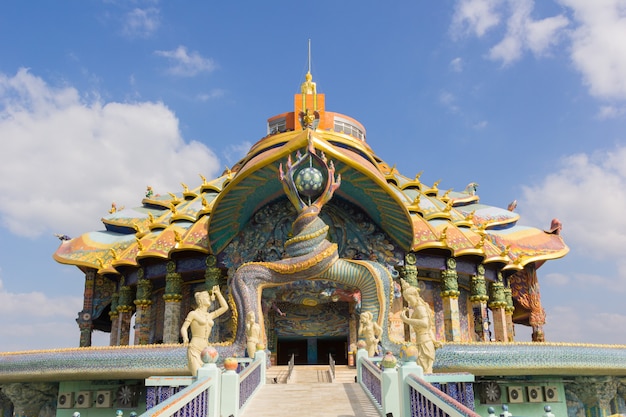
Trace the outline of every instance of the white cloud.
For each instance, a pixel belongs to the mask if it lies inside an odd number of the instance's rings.
[[[50,297],[41,292],[19,293],[12,293],[6,290],[0,279],[0,316],[2,316],[2,326],[0,326],[0,352],[5,351],[36,349],[61,348],[71,346],[78,346],[80,334],[78,327],[74,320],[82,307],[82,298],[70,296]]]
[[[172,62],[172,66],[167,70],[171,75],[182,76],[188,77],[196,75],[203,72],[212,72],[216,67],[216,65],[212,59],[203,57],[196,51],[188,52],[186,47],[181,45],[174,50],[164,51],[159,50],[154,52],[156,55],[167,58]]]
[[[237,144],[232,144],[225,148],[223,152],[224,157],[229,165],[233,165],[246,156],[249,150],[253,144],[247,141]]]
[[[198,142],[185,142],[181,137],[176,116],[161,103],[148,102],[128,103],[89,101],[80,98],[78,91],[71,87],[55,88],[22,68],[13,76],[0,75],[0,154],[4,157],[0,169],[0,195],[0,224],[15,234],[25,236],[37,236],[43,233],[57,232],[71,235],[102,228],[98,220],[107,213],[112,201],[128,207],[140,205],[146,185],[151,185],[157,192],[178,191],[183,180],[191,186],[199,182],[199,172],[208,177],[216,174],[221,164],[210,149]]]
[[[472,34],[481,37],[490,29],[496,26],[500,23],[500,15],[497,10],[502,2],[502,0],[459,0],[456,5],[451,29],[454,36],[457,37],[463,34]]]
[[[557,171],[547,176],[540,184],[530,185],[523,188],[523,202],[518,207],[523,207],[525,220],[532,224],[546,223],[546,219],[551,219],[557,214],[563,225],[563,234],[567,236],[567,241],[585,253],[602,259],[622,255],[626,242],[626,217],[622,214],[626,203],[626,147],[619,147],[609,152],[598,152],[592,155],[578,154],[565,157],[559,162]]]
[[[454,58],[450,63],[450,68],[455,72],[462,72],[463,70],[463,62],[462,58],[458,57],[456,58]]]
[[[204,102],[215,99],[223,97],[225,93],[225,91],[221,89],[214,89],[207,93],[201,93],[196,96],[198,101]]]
[[[473,125],[473,128],[477,130],[481,130],[486,128],[488,126],[488,122],[485,120],[483,120]]]
[[[160,13],[159,9],[152,7],[143,9],[136,8],[126,13],[123,19],[123,24],[122,33],[126,36],[133,38],[147,38],[153,35],[157,30],[160,25]]]
[[[453,112],[458,112],[459,108],[456,104],[456,99],[455,95],[447,91],[442,91],[439,95],[438,99],[440,104],[441,104]]]
[[[606,106],[601,106],[596,117],[601,120],[613,119],[622,117],[626,112],[626,107],[615,106],[611,105],[604,105]]]
[[[547,321],[544,328],[547,342],[597,343],[626,344],[626,332],[616,331],[616,329],[621,329],[626,328],[626,315],[618,313],[597,312],[593,306],[590,305],[585,308],[581,308],[577,306],[556,306],[547,309]]]
[[[507,31],[505,37],[498,44],[491,48],[489,53],[489,57],[494,60],[501,60],[505,65],[511,63],[520,58],[524,50],[529,50],[538,57],[547,52],[550,47],[558,43],[560,38],[559,34],[569,23],[568,19],[562,15],[537,20],[533,20],[531,16],[534,6],[534,0],[509,0],[508,2],[511,10],[511,14],[507,21]]]
[[[575,20],[578,24],[572,34],[571,58],[577,69],[582,73],[592,95],[602,98],[615,99],[626,99],[626,44],[623,37],[626,32],[626,0],[558,0],[559,3],[572,9]]]

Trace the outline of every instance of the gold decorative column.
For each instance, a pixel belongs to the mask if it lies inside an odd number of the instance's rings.
[[[174,261],[169,261],[166,267],[167,271],[166,278],[165,294],[163,296],[165,303],[163,335],[163,342],[166,344],[179,343],[179,333],[181,325],[180,321],[182,293],[182,278],[180,274],[176,272],[176,265]]]
[[[119,313],[117,309],[118,308],[119,292],[113,292],[111,299],[111,305],[109,313],[108,313],[111,321],[110,346],[119,346]]]
[[[205,273],[205,283],[207,291],[211,291],[214,286],[220,284],[221,273],[222,275],[221,269],[217,265],[217,258],[213,255],[208,255],[205,262],[206,266]]]
[[[498,281],[491,283],[489,308],[492,309],[495,338],[495,340],[501,342],[508,341],[508,335],[506,321],[506,310],[507,305],[506,298],[504,291],[504,286],[501,272],[498,272]]]
[[[144,345],[150,343],[149,337],[152,308],[152,282],[148,279],[144,279],[144,271],[142,267],[137,271],[138,279],[136,297],[134,301],[136,308],[134,345]]]
[[[119,314],[119,344],[124,346],[129,345],[130,339],[130,328],[131,320],[134,309],[134,305],[133,300],[134,296],[132,288],[129,286],[125,285],[124,278],[122,278],[122,285],[120,289],[118,305],[117,310]]]
[[[205,285],[207,291],[211,292],[214,286],[220,285],[220,281],[222,273],[221,269],[217,265],[217,258],[213,255],[208,255],[205,262],[206,266],[205,273]],[[221,326],[215,324],[209,337],[209,342],[216,342],[222,339],[220,334]],[[265,317],[264,319],[265,321],[264,326],[267,330],[269,323],[269,317]]]
[[[509,283],[507,279],[507,283],[504,289],[505,298],[507,304],[505,308],[505,313],[507,333],[507,339],[509,342],[513,342],[515,333],[514,332],[513,314],[515,309],[512,294],[512,290]]]
[[[456,260],[448,257],[447,264],[448,269],[441,271],[442,284],[442,290],[440,294],[442,298],[444,317],[445,341],[461,341],[460,321],[458,302],[458,297],[460,293],[458,289],[458,276],[456,270]]]
[[[92,343],[91,337],[93,329],[92,317],[93,311],[93,300],[95,284],[95,279],[96,271],[90,268],[85,275],[85,282],[83,308],[78,314],[77,322],[80,330],[80,336],[79,347],[89,347]]]
[[[484,275],[485,269],[483,265],[478,265],[477,270],[477,274],[471,277],[470,300],[472,303],[472,308],[474,320],[474,333],[478,341],[489,341],[489,323],[487,306],[487,302],[489,298],[487,294],[486,280]]]

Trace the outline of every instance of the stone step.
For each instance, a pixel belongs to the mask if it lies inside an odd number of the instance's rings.
[[[272,384],[261,387],[257,394],[252,398],[240,416],[245,417],[292,417],[296,416],[309,417],[380,417],[379,413],[359,384],[339,384],[299,383],[297,384]]]

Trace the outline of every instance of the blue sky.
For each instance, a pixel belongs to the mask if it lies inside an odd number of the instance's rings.
[[[329,110],[350,115],[366,125],[367,140],[380,157],[409,177],[423,170],[422,182],[441,180],[439,188],[461,190],[470,182],[477,182],[482,203],[503,207],[516,198],[523,223],[547,230],[552,218],[560,218],[571,253],[563,259],[547,263],[539,271],[543,303],[547,313],[546,338],[550,341],[626,344],[626,315],[622,307],[626,289],[626,89],[626,0],[465,0],[381,2],[377,1],[247,2],[73,1],[5,2],[0,13],[0,257],[0,351],[77,346],[79,338],[75,317],[82,307],[83,275],[76,268],[55,263],[51,256],[59,244],[53,233],[75,235],[103,228],[99,220],[114,202],[129,207],[139,205],[147,184],[158,192],[181,191],[181,181],[192,187],[200,184],[199,172],[210,179],[244,155],[250,145],[266,134],[266,118],[292,109],[293,98],[307,70],[307,39],[312,40],[312,72]],[[517,326],[519,340],[530,340],[530,333]],[[95,336],[95,344],[107,344],[106,335]]]

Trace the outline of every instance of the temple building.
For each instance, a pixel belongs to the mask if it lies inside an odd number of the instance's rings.
[[[57,391],[90,390],[85,378],[118,386],[140,386],[143,378],[154,375],[189,375],[180,330],[189,312],[195,308],[194,293],[219,287],[228,304],[228,311],[216,318],[208,341],[220,351],[220,356],[246,356],[245,318],[252,312],[260,327],[264,345],[272,364],[286,364],[293,354],[297,364],[326,364],[330,353],[338,364],[348,364],[360,340],[367,336],[362,323],[368,318],[374,330],[373,355],[389,351],[398,354],[406,344],[420,343],[423,333],[405,322],[408,290],[418,294],[433,312],[432,331],[438,349],[432,372],[469,372],[476,376],[476,409],[485,415],[486,406],[521,397],[517,414],[540,415],[538,406],[550,401],[557,416],[600,416],[625,412],[626,349],[622,347],[549,344],[544,333],[545,313],[541,302],[538,272],[543,263],[566,256],[568,249],[560,234],[562,224],[556,219],[546,219],[546,229],[521,226],[514,206],[499,208],[481,203],[475,182],[461,190],[439,189],[440,183],[424,184],[418,171],[403,174],[382,159],[368,145],[366,127],[353,117],[326,110],[326,101],[309,71],[293,101],[293,110],[267,119],[267,134],[250,148],[246,156],[213,180],[199,175],[197,184],[182,184],[181,190],[154,190],[149,185],[136,207],[117,210],[114,206],[102,220],[105,229],[62,241],[53,258],[61,264],[75,265],[84,275],[84,302],[77,318],[78,328],[75,352],[0,353],[0,402],[13,399],[4,386],[38,381],[57,385]],[[91,348],[93,331],[110,333],[110,347]],[[532,341],[518,341],[515,337],[517,325],[532,327]],[[94,372],[88,370],[95,357],[104,358]],[[539,389],[542,401],[533,401],[532,389]]]

